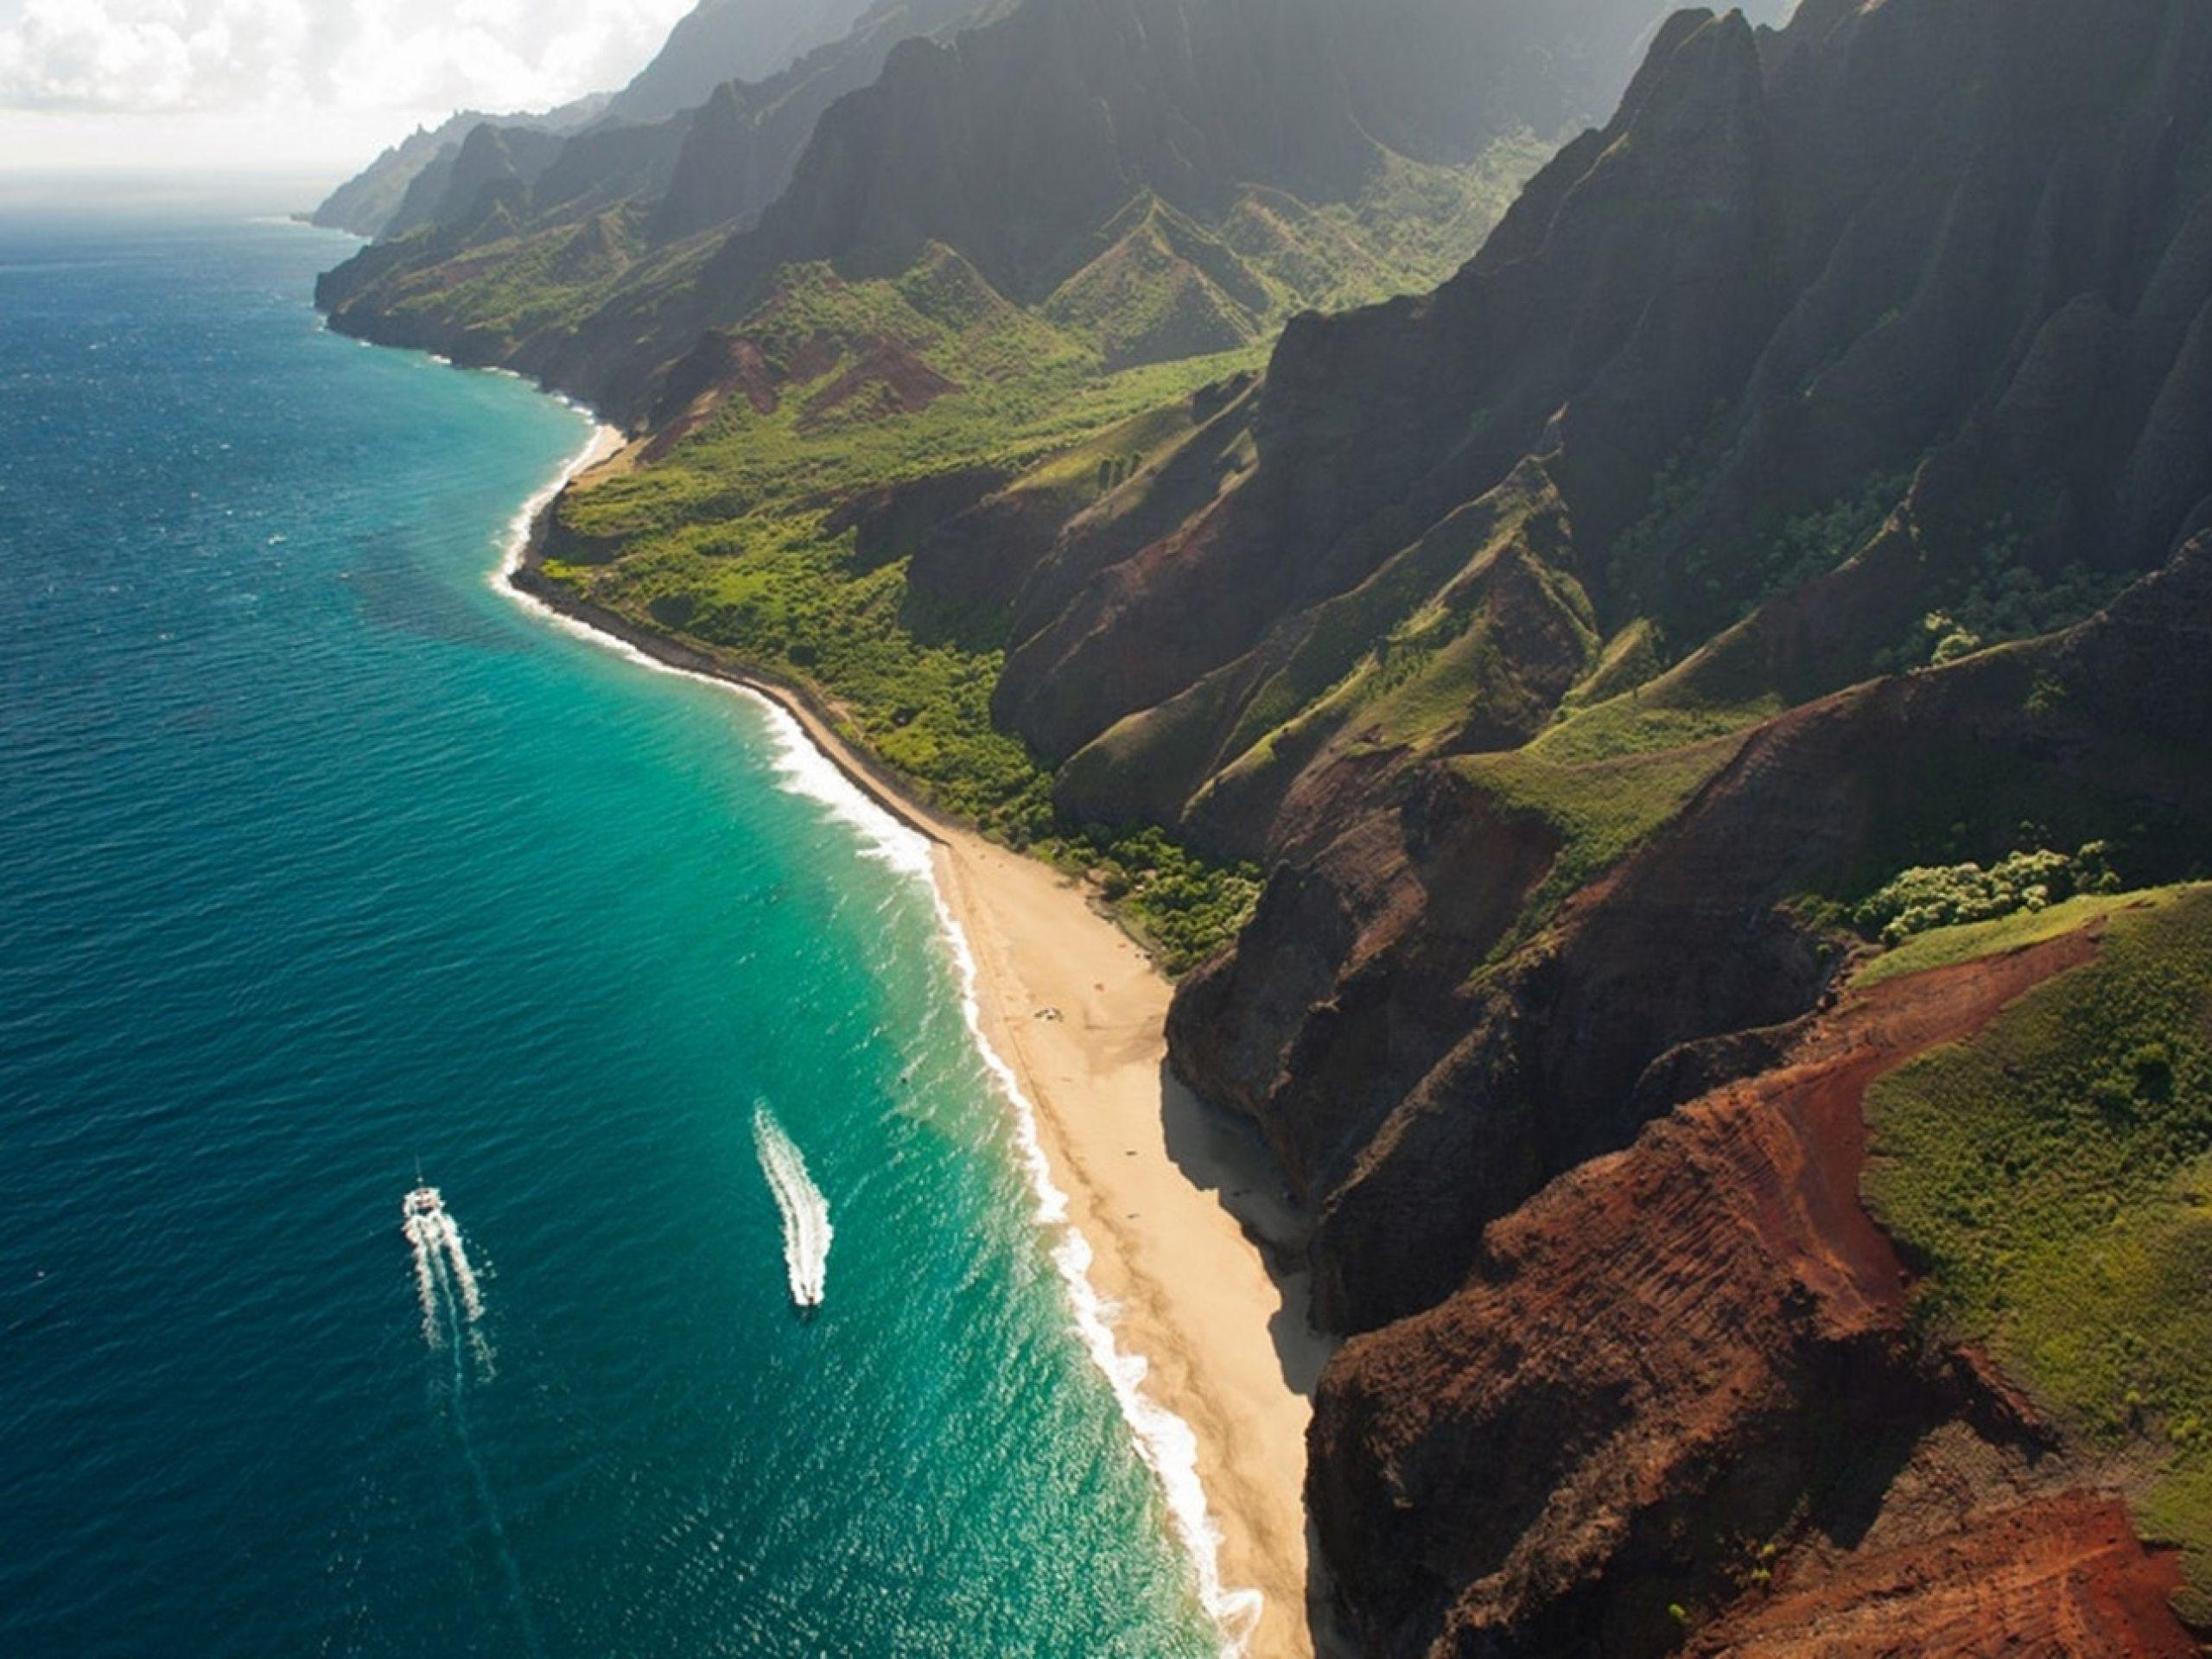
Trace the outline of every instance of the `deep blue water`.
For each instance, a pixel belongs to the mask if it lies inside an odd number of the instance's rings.
[[[969,1040],[928,892],[848,819],[786,783],[769,718],[729,694],[640,668],[526,614],[492,583],[512,516],[586,437],[584,417],[515,382],[359,346],[321,331],[307,296],[342,240],[283,224],[0,218],[0,1652],[10,1655],[1182,1655],[1211,1649],[1155,1482],[1077,1335],[997,1096]],[[824,1307],[798,1319],[753,1124],[763,1102],[804,1154],[835,1224]],[[481,1285],[476,1323],[442,1255],[424,1305],[399,1213],[418,1166],[450,1206]]]

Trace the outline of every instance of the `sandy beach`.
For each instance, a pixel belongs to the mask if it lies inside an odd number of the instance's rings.
[[[1265,1599],[1249,1649],[1255,1656],[1307,1654],[1307,1551],[1302,1493],[1309,1395],[1327,1351],[1307,1326],[1304,1281],[1272,1271],[1264,1239],[1286,1240],[1295,1227],[1264,1151],[1239,1128],[1204,1108],[1166,1073],[1163,1027],[1172,988],[1127,935],[1050,868],[971,836],[951,836],[940,843],[940,877],[976,957],[987,1033],[1035,1102],[1045,1148],[1077,1227],[1093,1246],[1092,1283],[1115,1306],[1119,1343],[1147,1360],[1147,1393],[1192,1427],[1211,1511],[1222,1535],[1221,1576],[1230,1588],[1256,1588]]]
[[[938,817],[906,797],[893,777],[837,734],[830,712],[801,690],[763,679],[574,597],[536,575],[537,537],[509,575],[526,594],[672,667],[746,686],[788,709],[824,754],[874,800],[933,842],[940,890],[974,957],[984,1034],[1036,1109],[1039,1138],[1074,1226],[1090,1246],[1090,1283],[1107,1302],[1117,1348],[1145,1361],[1144,1395],[1192,1430],[1224,1586],[1263,1599],[1244,1650],[1255,1659],[1296,1659],[1312,1654],[1307,1535],[1302,1497],[1310,1393],[1329,1350],[1307,1324],[1307,1287],[1294,1266],[1300,1226],[1267,1153],[1248,1128],[1201,1105],[1167,1073],[1163,1026],[1173,988],[1143,950],[1069,877]],[[624,466],[618,440],[605,432],[571,475]]]

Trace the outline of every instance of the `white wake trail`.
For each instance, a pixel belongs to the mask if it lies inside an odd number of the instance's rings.
[[[486,1382],[493,1373],[493,1355],[481,1328],[485,1310],[480,1284],[459,1229],[435,1189],[423,1187],[410,1194],[403,1207],[403,1231],[410,1244],[425,1343],[434,1351],[446,1347],[448,1338],[459,1343],[466,1335],[466,1346],[474,1352]]]
[[[485,1382],[493,1379],[493,1352],[480,1327],[485,1310],[480,1286],[458,1229],[436,1189],[423,1185],[410,1192],[403,1204],[403,1230],[411,1247],[416,1282],[424,1316],[423,1335],[434,1351],[453,1343],[452,1376],[443,1402],[486,1521],[527,1653],[537,1659],[544,1651],[497,1496],[473,1444],[467,1408],[470,1382],[468,1357],[473,1351]]]
[[[1243,1659],[1263,1605],[1258,1591],[1224,1585],[1220,1570],[1221,1539],[1198,1475],[1196,1437],[1189,1425],[1159,1404],[1144,1388],[1147,1361],[1119,1346],[1112,1311],[1089,1281],[1090,1245],[1069,1223],[1067,1198],[1057,1186],[1039,1139],[1035,1108],[985,1033],[976,989],[977,971],[970,947],[938,882],[931,842],[853,783],[817,745],[791,710],[757,689],[671,664],[516,588],[511,579],[524,560],[535,512],[576,474],[620,444],[620,432],[603,426],[558,479],[518,518],[497,584],[512,600],[557,628],[652,671],[705,684],[755,704],[767,722],[777,751],[779,779],[788,792],[814,801],[858,833],[863,854],[925,884],[962,984],[962,1012],[971,1039],[1013,1110],[1021,1160],[1038,1198],[1038,1222],[1055,1241],[1051,1254],[1064,1279],[1083,1342],[1111,1385],[1144,1459],[1161,1481],[1174,1529],[1196,1567],[1200,1599],[1222,1630],[1221,1659]]]
[[[423,1332],[427,1344],[435,1351],[444,1344],[437,1270],[438,1245],[424,1217],[409,1215],[404,1228],[412,1252],[414,1274],[423,1316]]]
[[[827,1259],[834,1236],[827,1199],[810,1175],[803,1154],[782,1128],[764,1101],[756,1104],[753,1126],[757,1155],[780,1215],[791,1298],[802,1311],[819,1308],[825,1299]]]
[[[480,1321],[485,1312],[480,1287],[458,1230],[449,1213],[441,1211],[437,1217],[439,1236],[467,1318],[472,1324]]]

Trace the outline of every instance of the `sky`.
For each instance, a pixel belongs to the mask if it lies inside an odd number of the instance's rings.
[[[691,0],[0,0],[0,175],[65,175],[87,169],[149,175],[181,173],[341,179],[410,130],[466,107],[496,111],[550,108],[587,92],[620,87],[653,54]]]

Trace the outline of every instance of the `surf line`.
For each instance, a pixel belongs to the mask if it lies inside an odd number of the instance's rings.
[[[820,1309],[825,1299],[827,1260],[834,1236],[828,1201],[810,1174],[803,1154],[778,1122],[766,1100],[756,1102],[753,1125],[756,1154],[779,1214],[790,1294],[793,1305],[804,1313]]]
[[[1212,1517],[1198,1471],[1197,1438],[1188,1424],[1144,1390],[1148,1362],[1120,1346],[1104,1302],[1089,1280],[1093,1250],[1071,1220],[1068,1196],[1058,1187],[1043,1149],[1035,1108],[983,1029],[976,958],[938,878],[931,841],[871,798],[817,745],[795,715],[775,698],[736,680],[677,666],[566,613],[516,584],[541,515],[573,479],[620,449],[625,441],[620,429],[602,423],[550,482],[517,513],[494,583],[512,601],[563,632],[652,671],[696,682],[750,702],[766,715],[773,744],[779,779],[786,792],[810,800],[858,833],[863,855],[926,885],[957,978],[969,1039],[1012,1113],[1020,1164],[1035,1198],[1035,1223],[1052,1241],[1049,1254],[1068,1294],[1077,1334],[1088,1355],[1107,1380],[1142,1460],[1161,1484],[1173,1530],[1192,1564],[1199,1604],[1222,1635],[1222,1659],[1241,1659],[1264,1607],[1261,1592],[1224,1585],[1220,1564],[1222,1535]]]

